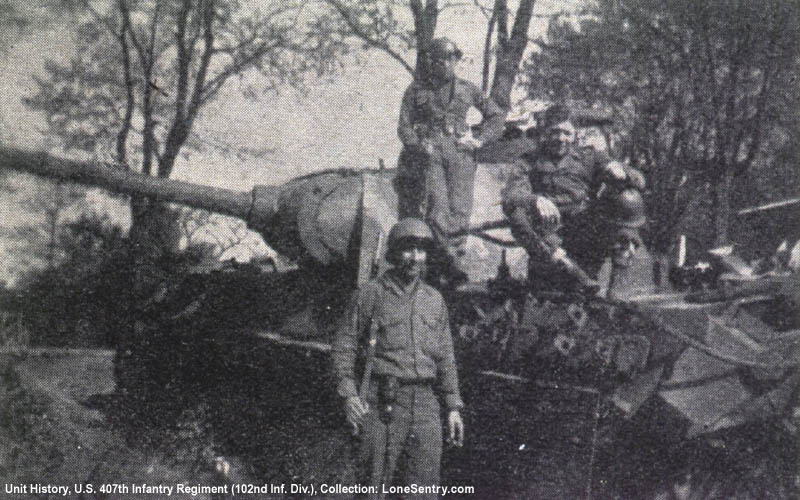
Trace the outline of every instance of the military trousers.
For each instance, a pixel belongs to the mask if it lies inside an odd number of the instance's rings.
[[[384,491],[388,491],[392,484],[399,485],[438,486],[440,478],[440,465],[442,450],[442,428],[439,403],[430,384],[399,386],[390,418],[382,418],[382,411],[377,396],[376,384],[371,384],[370,395],[366,398],[370,410],[365,417],[361,437],[358,461],[358,479],[360,484],[374,486],[377,494],[365,496],[369,498],[384,498]],[[404,498],[437,499],[437,494],[423,495],[418,494]],[[405,472],[401,478],[398,474],[398,469]]]
[[[569,290],[578,284],[573,277],[559,266],[550,261],[550,255],[542,252],[541,248],[532,241],[536,238],[541,238],[550,246],[563,248],[572,259],[591,277],[595,277],[608,254],[606,234],[609,230],[603,218],[584,212],[578,214],[562,215],[562,225],[555,226],[541,223],[538,216],[523,208],[518,208],[509,217],[511,231],[516,241],[523,245],[528,254],[528,279],[532,287],[539,290]]]
[[[467,236],[450,237],[450,234],[466,230],[469,226],[473,203],[474,180],[477,166],[473,152],[457,145],[454,137],[445,137],[435,145],[431,154],[408,148],[402,150],[398,164],[398,173],[395,183],[400,205],[400,217],[413,217],[422,218],[431,226],[438,246],[449,253],[457,261],[464,251]]]

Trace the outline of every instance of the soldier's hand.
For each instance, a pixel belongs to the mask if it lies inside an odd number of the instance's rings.
[[[627,175],[628,184],[632,187],[640,191],[644,190],[646,186],[646,182],[643,174],[639,170],[633,169],[628,169],[626,173]]]
[[[447,423],[448,429],[448,433],[447,442],[457,447],[462,447],[464,440],[464,424],[459,411],[457,410],[451,410],[448,414],[448,419]]]
[[[457,140],[458,145],[466,148],[471,151],[480,148],[483,144],[483,142],[475,138],[472,134],[468,134],[461,137]]]
[[[616,161],[610,161],[605,167],[605,172],[610,180],[616,182],[620,183],[626,180],[627,175],[624,166],[620,162]]]
[[[432,141],[426,139],[421,141],[421,143],[423,151],[429,156],[433,154],[434,150],[434,146],[432,142]]]
[[[621,162],[615,161],[610,161],[604,169],[606,175],[609,181],[618,186],[624,183],[631,187],[632,187],[641,191],[645,188],[645,180],[643,174],[636,169],[626,168]]]
[[[353,430],[354,435],[358,434],[360,428],[363,424],[364,416],[368,413],[369,409],[367,403],[358,396],[351,396],[346,399],[345,404],[345,411],[347,419]]]
[[[552,225],[558,225],[560,222],[560,212],[556,205],[549,199],[543,196],[537,196],[535,202],[537,211],[540,218],[544,223]]]

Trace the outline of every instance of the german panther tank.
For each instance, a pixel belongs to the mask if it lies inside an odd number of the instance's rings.
[[[604,402],[629,419],[655,399],[682,419],[682,437],[713,436],[730,429],[767,422],[796,439],[800,408],[796,400],[800,383],[800,325],[797,320],[798,274],[751,276],[744,282],[723,279],[708,289],[683,292],[653,290],[630,295],[588,295],[530,290],[524,278],[509,272],[505,253],[498,250],[515,246],[512,240],[492,237],[500,266],[494,279],[473,282],[448,294],[460,368],[466,379],[485,379],[522,387],[521,391],[548,390],[575,392]],[[190,394],[198,394],[200,380],[252,380],[269,372],[276,381],[286,378],[279,373],[304,369],[296,397],[308,397],[307,386],[326,384],[325,363],[332,329],[353,287],[381,270],[383,238],[396,219],[397,200],[392,184],[393,170],[332,170],[300,177],[279,186],[258,186],[250,193],[153,178],[112,167],[94,167],[82,163],[24,151],[0,148],[0,166],[210,210],[244,219],[273,249],[297,262],[301,269],[284,273],[260,273],[247,265],[222,268],[203,275],[182,276],[165,284],[141,309],[140,319],[117,347],[117,377],[121,388],[134,392],[147,385],[149,394],[191,386]],[[253,384],[224,388],[226,398],[253,396]],[[477,227],[480,234],[503,225],[491,220]],[[281,356],[263,346],[280,344]],[[235,410],[247,411],[246,398]],[[476,195],[476,211],[485,209]],[[307,363],[308,356],[320,356],[315,363]]]

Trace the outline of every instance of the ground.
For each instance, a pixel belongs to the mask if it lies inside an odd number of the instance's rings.
[[[126,439],[121,431],[110,424],[103,412],[87,407],[92,395],[108,395],[115,389],[111,369],[112,352],[85,350],[66,354],[52,353],[38,355],[0,354],[0,469],[0,475],[6,485],[32,483],[70,486],[91,483],[97,488],[107,483],[135,483],[164,484],[209,482],[210,474],[195,470],[166,454],[150,450]],[[7,498],[50,498],[47,494],[7,495]],[[185,495],[184,498],[204,498]],[[94,498],[90,494],[81,498]]]
[[[306,353],[288,351],[256,353],[280,356],[282,362],[271,371],[256,363],[231,376],[220,390],[197,393],[177,413],[176,424],[156,430],[138,426],[124,415],[139,415],[115,395],[110,351],[90,350],[64,354],[0,355],[0,473],[5,483],[94,484],[214,484],[222,481],[260,483],[312,483],[353,481],[347,458],[352,449],[334,398],[322,398],[324,370],[300,377],[286,367],[317,366],[320,360]],[[658,405],[647,409],[648,420],[623,420],[594,396],[561,391],[531,389],[517,383],[465,377],[467,443],[464,448],[445,450],[443,485],[475,485],[476,493],[462,498],[649,498],[797,498],[797,460],[791,443],[775,443],[763,427],[761,436],[751,436],[748,446],[724,451],[698,442],[688,446],[679,436],[679,425]],[[132,495],[81,496],[85,498],[136,498]],[[227,479],[214,469],[227,467]],[[209,370],[210,380],[221,376],[219,372]],[[683,495],[681,488],[698,496]]]

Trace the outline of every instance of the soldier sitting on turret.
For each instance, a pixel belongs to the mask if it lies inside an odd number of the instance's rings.
[[[541,255],[540,246],[526,244],[534,238],[541,238],[552,248],[563,247],[579,266],[594,277],[607,256],[621,227],[625,237],[632,236],[638,240],[638,230],[645,222],[644,207],[638,190],[644,189],[644,177],[639,171],[612,160],[605,154],[589,147],[580,148],[575,145],[576,131],[565,106],[556,105],[546,111],[543,118],[544,133],[538,148],[523,155],[502,193],[504,211],[509,219],[513,235],[526,249],[530,255],[529,278],[538,287],[553,289],[572,288],[575,280],[550,264],[551,256]],[[629,212],[638,210],[624,205],[638,204],[639,215],[631,216]],[[614,221],[624,216],[626,221]],[[604,189],[604,185],[617,189]]]

